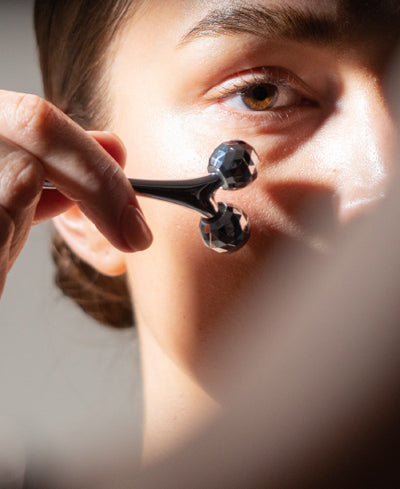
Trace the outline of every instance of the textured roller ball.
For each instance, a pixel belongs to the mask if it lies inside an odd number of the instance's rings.
[[[210,173],[214,172],[218,173],[221,178],[222,184],[222,188],[226,190],[231,190],[243,188],[255,180],[257,173],[256,167],[258,162],[258,158],[253,148],[247,143],[240,141],[228,141],[218,146],[212,154],[209,161],[208,170]]]
[[[242,210],[223,203],[218,203],[218,213],[212,218],[202,218],[200,222],[200,228],[202,239],[206,246],[215,251],[222,253],[236,251],[248,241],[250,234],[250,223],[248,217]]]

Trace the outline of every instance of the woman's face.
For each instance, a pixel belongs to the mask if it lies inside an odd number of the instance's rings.
[[[114,55],[112,86],[115,122],[113,128],[122,138],[128,149],[127,175],[136,178],[175,179],[206,175],[208,159],[214,148],[224,140],[241,139],[254,146],[260,158],[259,177],[250,187],[234,193],[221,191],[219,197],[244,209],[251,219],[252,234],[247,246],[230,255],[219,254],[204,248],[198,230],[199,216],[188,209],[142,197],[141,206],[154,235],[154,242],[150,250],[127,257],[128,267],[139,327],[145,328],[173,360],[193,373],[201,363],[204,350],[218,329],[216,324],[223,313],[240,304],[242,289],[262,266],[268,266],[272,248],[289,243],[320,255],[328,250],[331,231],[351,221],[382,196],[389,173],[394,132],[383,90],[383,74],[387,50],[383,44],[356,35],[350,40],[349,32],[339,34],[338,25],[344,25],[343,12],[335,0],[250,0],[232,1],[165,0],[161,2],[145,2],[124,32]]]

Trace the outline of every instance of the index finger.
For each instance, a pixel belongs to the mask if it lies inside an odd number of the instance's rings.
[[[77,203],[84,213],[89,217],[112,244],[123,251],[138,250],[137,243],[145,244],[142,235],[145,230],[139,217],[137,229],[135,230],[132,208],[139,208],[134,192],[120,167],[98,142],[52,104],[35,95],[15,93],[0,90],[0,134],[36,157],[43,165],[46,177],[69,199]]]

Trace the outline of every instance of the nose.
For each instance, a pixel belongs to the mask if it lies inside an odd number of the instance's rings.
[[[320,140],[325,142],[321,157],[325,159],[326,164],[335,172],[336,194],[338,205],[338,217],[341,222],[346,222],[366,211],[372,204],[384,196],[394,169],[394,157],[396,137],[396,129],[384,91],[382,81],[369,73],[355,73],[348,74],[337,108],[323,130],[329,132]]]

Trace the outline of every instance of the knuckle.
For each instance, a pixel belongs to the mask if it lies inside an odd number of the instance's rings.
[[[42,133],[46,125],[48,120],[54,110],[51,104],[39,96],[31,94],[21,94],[16,103],[15,108],[15,122],[18,129],[24,131],[32,131]]]

